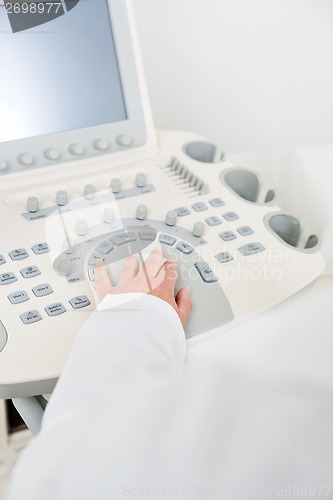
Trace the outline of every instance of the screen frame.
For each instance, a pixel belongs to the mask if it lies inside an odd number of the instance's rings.
[[[120,153],[147,146],[155,147],[155,134],[138,43],[133,9],[131,0],[107,0],[115,47],[127,116],[126,120],[105,124],[15,140],[0,143],[0,175],[64,163],[69,161],[115,153]],[[104,139],[108,141],[110,147],[106,150],[97,150],[94,144],[97,139]],[[56,160],[46,159],[45,152],[51,149],[60,151],[60,158]],[[69,147],[74,144],[79,144],[83,146],[85,151],[83,155],[76,155],[71,152]],[[34,162],[30,165],[23,165],[19,158],[25,154],[32,155]],[[24,32],[16,34],[14,36],[24,36]],[[125,138],[122,144],[121,138]]]

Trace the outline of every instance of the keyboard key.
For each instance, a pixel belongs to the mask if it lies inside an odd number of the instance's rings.
[[[204,282],[208,283],[212,283],[217,281],[217,279],[210,267],[207,263],[203,262],[198,262],[194,265]]]
[[[202,202],[198,202],[194,204],[193,203],[192,208],[197,212],[199,212],[207,210],[208,208],[206,204]]]
[[[216,259],[221,263],[225,263],[229,262],[233,260],[233,258],[230,254],[229,252],[220,252],[220,253],[216,255]]]
[[[146,230],[148,231],[139,231],[139,236],[140,240],[145,241],[154,241],[156,237],[156,232],[154,231],[150,231]]]
[[[28,311],[20,315],[20,317],[23,323],[26,324],[30,324],[35,323],[41,320],[42,318],[40,314],[37,310],[30,310],[32,311]]]
[[[209,202],[212,206],[218,208],[216,207],[220,207],[226,204],[225,203],[221,198],[214,198],[215,199],[211,199]]]
[[[32,290],[35,296],[37,297],[41,297],[46,296],[53,293],[53,290],[49,284],[40,284],[42,285],[35,286]]]
[[[233,240],[237,238],[235,234],[231,231],[226,231],[219,234],[219,236],[225,241],[229,241]]]
[[[260,252],[265,250],[265,247],[259,242],[252,242],[254,243],[247,244],[237,249],[245,256],[249,256]]]
[[[40,243],[33,246],[32,247],[33,252],[37,255],[47,253],[50,251],[49,247],[47,243]]]
[[[136,241],[136,236],[134,232],[129,232],[127,233],[122,233],[114,236],[110,238],[110,241],[116,245],[116,246],[120,246],[127,243],[131,242]]]
[[[88,263],[89,266],[95,266],[98,261],[104,261],[104,257],[101,255],[97,253],[93,253],[90,257]]]
[[[176,242],[176,238],[170,235],[166,234],[161,234],[159,238],[159,240],[160,242],[165,244],[171,246]]]
[[[103,255],[108,255],[114,248],[114,247],[110,241],[104,240],[106,241],[102,241],[95,249],[95,251]]]
[[[19,292],[15,292],[9,295],[8,294],[8,298],[12,305],[13,304],[19,304],[29,300],[29,298],[28,294],[24,291],[17,291]]]
[[[190,214],[191,213],[189,209],[186,207],[179,207],[175,209],[176,212],[179,217],[182,217]]]
[[[27,251],[23,248],[18,248],[20,249],[16,249],[10,252],[9,253],[10,258],[14,261],[22,260],[28,257],[29,255]]]
[[[229,222],[234,221],[239,219],[239,217],[235,212],[231,211],[232,212],[228,212],[224,214],[223,215],[224,219],[228,221]]]
[[[90,301],[89,300],[85,295],[81,295],[73,298],[70,300],[69,301],[70,305],[74,308],[72,309],[80,309],[86,307],[90,305]]]
[[[66,312],[66,310],[62,303],[55,303],[50,305],[45,308],[46,313],[51,317],[60,315]]]
[[[222,220],[218,217],[216,216],[212,216],[206,219],[206,223],[210,226],[214,226],[222,224]]]
[[[243,226],[237,229],[240,235],[245,236],[247,236],[252,234],[255,232],[248,226]]]
[[[24,279],[32,278],[41,274],[39,269],[35,266],[29,266],[31,267],[22,268],[20,272]]]
[[[194,248],[190,245],[187,243],[183,242],[179,242],[176,246],[176,248],[180,251],[185,254],[189,254],[193,252],[194,250]]]
[[[15,274],[10,272],[11,273],[8,273],[0,274],[0,285],[7,285],[13,283],[17,281]]]
[[[4,257],[2,256],[4,255],[0,255],[0,265],[2,265],[6,263],[6,261]]]

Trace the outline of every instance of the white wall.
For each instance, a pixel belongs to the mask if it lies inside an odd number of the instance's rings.
[[[202,133],[228,151],[240,151],[288,148],[295,145],[310,145],[333,144],[333,0],[133,0],[148,84],[156,126],[160,128],[184,129]]]

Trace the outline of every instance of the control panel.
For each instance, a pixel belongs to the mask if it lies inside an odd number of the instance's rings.
[[[94,271],[96,263],[101,260],[107,264],[112,281],[116,281],[119,268],[125,257],[137,252],[143,263],[145,255],[156,245],[161,247],[165,257],[176,260],[178,267],[177,290],[183,286],[190,286],[194,312],[184,330],[189,341],[195,341],[205,335],[219,332],[277,304],[303,288],[319,276],[324,266],[319,240],[314,228],[309,228],[290,214],[284,213],[275,202],[274,186],[267,185],[256,172],[231,164],[216,147],[197,135],[177,132],[159,132],[160,152],[144,159],[118,162],[106,154],[95,162],[78,161],[73,168],[56,172],[39,170],[21,180],[13,178],[3,182],[0,194],[1,217],[0,276],[0,397],[7,398],[51,392],[60,374],[81,325],[96,306],[94,296]]]

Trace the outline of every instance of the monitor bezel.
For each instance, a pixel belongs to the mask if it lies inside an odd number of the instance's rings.
[[[0,175],[32,170],[39,167],[52,166],[83,159],[115,154],[119,156],[133,150],[147,147],[151,149],[155,147],[155,135],[146,85],[144,75],[135,23],[133,8],[131,0],[107,0],[120,75],[127,116],[126,120],[100,125],[42,135],[0,143],[0,159],[6,160],[7,166],[0,170]],[[72,144],[82,144],[85,149],[85,154],[77,156],[71,153],[69,149]],[[109,143],[109,148],[105,151],[98,150],[93,144],[98,139],[106,139]],[[32,165],[22,165],[18,157],[23,154],[31,154],[35,160]],[[60,153],[60,158],[55,161],[45,157],[45,152],[50,149],[57,149]],[[131,144],[123,144],[119,141],[119,137],[131,138]],[[24,36],[24,32],[20,32],[14,36]]]

